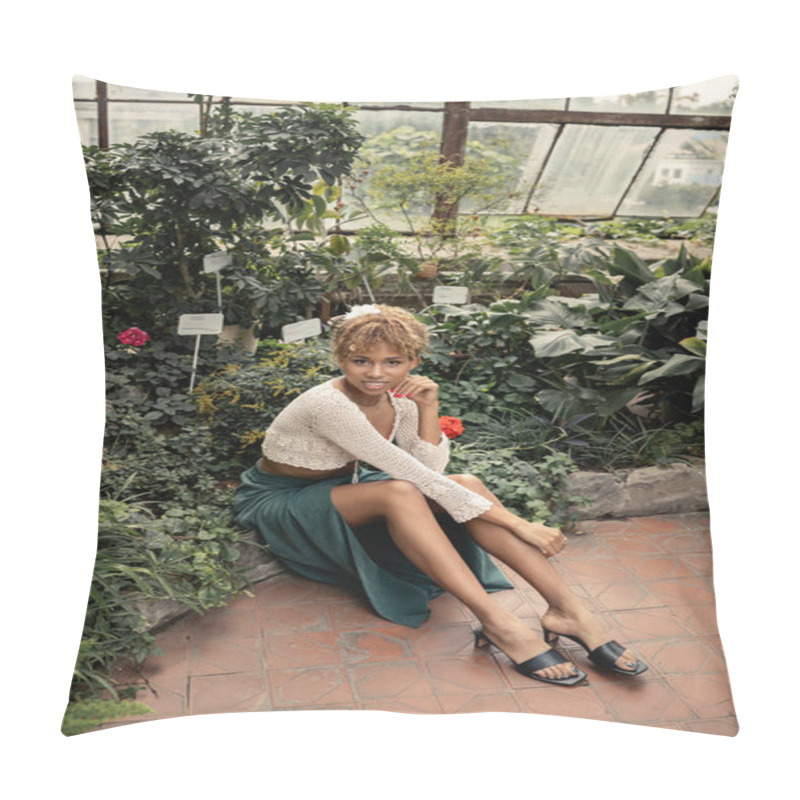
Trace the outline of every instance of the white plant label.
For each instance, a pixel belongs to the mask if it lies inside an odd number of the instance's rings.
[[[464,286],[435,286],[433,294],[433,302],[437,304],[439,303],[455,305],[467,304],[469,301],[469,288]]]
[[[320,335],[322,331],[320,318],[314,318],[312,319],[286,325],[281,327],[281,338],[286,342],[298,341],[307,338]]]
[[[211,314],[184,314],[179,317],[178,330],[178,335],[194,335],[219,334],[223,328],[224,315],[221,313],[215,313]]]
[[[209,273],[219,272],[222,269],[231,265],[233,261],[232,255],[226,251],[220,251],[204,256],[203,261],[203,266],[204,272]]]

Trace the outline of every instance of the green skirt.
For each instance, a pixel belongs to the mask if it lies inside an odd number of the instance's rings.
[[[236,490],[234,508],[239,524],[257,532],[273,553],[286,567],[308,579],[344,586],[363,593],[377,614],[393,622],[412,627],[420,626],[429,615],[428,601],[445,591],[409,561],[392,540],[383,520],[353,529],[348,526],[332,503],[330,494],[333,487],[350,483],[350,475],[320,481],[279,476],[266,472],[256,465],[242,474],[241,484]],[[463,559],[488,592],[514,588],[484,551],[475,543],[462,524],[455,522],[448,514],[438,514],[437,520]],[[358,478],[360,483],[393,479],[388,474],[361,467]]]

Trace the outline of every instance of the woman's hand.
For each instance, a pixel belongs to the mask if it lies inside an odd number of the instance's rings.
[[[438,402],[438,384],[429,378],[419,375],[408,375],[404,380],[392,389],[393,394],[407,397],[421,407],[426,407],[435,406]]]
[[[522,522],[512,530],[518,537],[540,549],[546,557],[554,556],[565,548],[567,544],[567,538],[560,530],[537,523]]]

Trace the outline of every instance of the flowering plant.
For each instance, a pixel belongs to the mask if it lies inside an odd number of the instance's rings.
[[[132,327],[122,332],[117,334],[117,338],[122,344],[131,345],[138,347],[142,346],[151,340],[149,334],[142,330],[136,327]]]
[[[447,438],[451,439],[456,437],[463,433],[464,429],[464,425],[460,419],[456,417],[446,416],[441,416],[439,419],[439,424],[441,429]]]

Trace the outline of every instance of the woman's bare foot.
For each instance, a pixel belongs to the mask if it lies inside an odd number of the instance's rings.
[[[486,620],[481,620],[485,634],[495,646],[502,650],[510,660],[518,664],[540,655],[551,648],[520,619],[509,613],[498,619]],[[577,668],[570,662],[550,666],[541,670],[537,670],[536,674],[552,680],[557,680],[575,676],[578,672]]]
[[[543,627],[556,634],[571,635],[580,638],[590,651],[605,644],[612,638],[601,623],[587,609],[577,607],[573,609],[564,610],[551,606],[540,619]],[[634,672],[639,664],[639,660],[635,654],[626,648],[616,661],[615,666],[624,671]]]

